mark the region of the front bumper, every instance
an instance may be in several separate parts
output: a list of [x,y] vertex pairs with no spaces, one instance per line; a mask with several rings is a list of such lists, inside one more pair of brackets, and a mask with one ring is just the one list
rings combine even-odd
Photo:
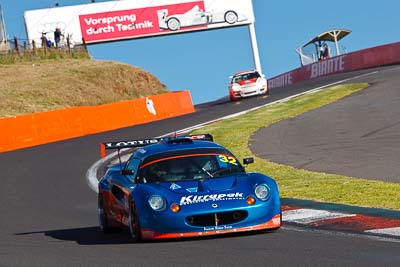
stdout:
[[248,97],[257,95],[264,94],[268,93],[268,89],[266,85],[256,87],[258,86],[256,85],[245,85],[247,86],[242,86],[241,90],[235,91],[234,92],[231,88],[230,91],[230,95],[231,99],[235,99]]
[[[211,203],[206,202],[193,205],[184,205],[179,213],[174,213],[168,210],[161,212],[146,212],[144,217],[141,217],[142,235],[142,239],[174,238],[215,235],[220,234],[278,228],[281,226],[281,212],[279,196],[273,195],[268,201],[264,202],[260,201],[254,205],[249,205],[243,200],[220,201],[217,208],[212,207]],[[214,216],[215,220],[210,219],[210,214]]]
[[240,227],[235,228],[235,227],[225,225],[208,227],[206,228],[210,230],[201,231],[185,232],[180,233],[178,232],[168,233],[164,233],[156,232],[150,229],[142,229],[141,234],[143,239],[158,239],[181,238],[196,237],[207,236],[234,233],[244,232],[251,231],[256,231],[270,229],[275,229],[281,227],[281,215],[277,214],[270,220],[266,222],[258,224],[248,226]]

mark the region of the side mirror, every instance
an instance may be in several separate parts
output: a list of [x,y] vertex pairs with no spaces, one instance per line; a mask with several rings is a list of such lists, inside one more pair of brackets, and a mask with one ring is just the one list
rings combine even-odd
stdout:
[[121,170],[121,174],[124,175],[133,175],[134,173],[134,171],[132,170],[123,169],[125,170]]
[[254,163],[254,158],[244,158],[243,160],[243,164],[246,165]]

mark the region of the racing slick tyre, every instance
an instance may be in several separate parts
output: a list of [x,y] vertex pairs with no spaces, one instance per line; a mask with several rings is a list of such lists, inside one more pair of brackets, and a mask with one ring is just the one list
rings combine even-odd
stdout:
[[240,98],[238,98],[231,96],[230,97],[230,101],[232,102],[240,100],[238,99]]
[[238,17],[236,13],[232,11],[227,11],[229,12],[226,12],[224,17],[226,22],[230,24],[233,24],[237,22],[238,21]]
[[167,24],[168,28],[172,31],[175,31],[180,29],[180,21],[178,19],[174,18],[170,18],[167,22]]
[[137,215],[137,211],[135,206],[133,202],[130,203],[129,214],[129,228],[131,237],[133,242],[137,243],[141,241],[141,234],[139,222]]
[[102,195],[100,194],[98,194],[98,214],[99,226],[102,232],[105,233],[109,233],[115,230],[115,228],[110,227],[109,221],[107,216],[107,212],[104,204],[104,200]]
[[269,96],[269,91],[265,91],[267,92],[263,92],[258,95],[261,96],[264,98]]

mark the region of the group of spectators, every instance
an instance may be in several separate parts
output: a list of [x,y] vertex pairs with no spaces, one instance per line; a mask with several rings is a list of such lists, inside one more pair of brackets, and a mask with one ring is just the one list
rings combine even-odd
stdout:
[[56,28],[54,32],[54,43],[53,43],[47,38],[46,33],[42,33],[42,38],[41,36],[42,42],[42,46],[53,47],[55,46],[56,48],[60,47],[60,44],[61,38],[63,35],[60,28]]

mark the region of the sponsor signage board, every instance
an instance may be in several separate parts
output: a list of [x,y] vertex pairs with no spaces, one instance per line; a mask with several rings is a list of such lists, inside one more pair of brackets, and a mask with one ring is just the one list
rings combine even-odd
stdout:
[[370,68],[388,65],[400,64],[400,42],[388,44],[365,49],[352,52],[338,56],[333,57],[306,65],[296,69],[268,79],[268,85],[270,89],[288,86],[300,82],[327,76],[335,74]]
[[83,38],[87,44],[164,35],[178,33],[252,24],[254,20],[252,0],[204,0],[200,1],[186,0],[160,0],[156,1],[150,0],[126,0],[122,1],[112,1],[71,6],[25,11],[24,16],[28,39],[40,45],[43,33],[49,41],[54,42],[54,32],[58,27],[63,34],[64,44],[66,37],[70,37],[71,44],[82,44]]
[[291,71],[272,78],[268,80],[268,88],[277,88],[291,85],[298,82],[305,80],[309,80],[329,75],[347,71],[351,71],[351,66],[349,60],[349,55],[343,55],[339,56],[333,57],[326,60],[316,62]]

